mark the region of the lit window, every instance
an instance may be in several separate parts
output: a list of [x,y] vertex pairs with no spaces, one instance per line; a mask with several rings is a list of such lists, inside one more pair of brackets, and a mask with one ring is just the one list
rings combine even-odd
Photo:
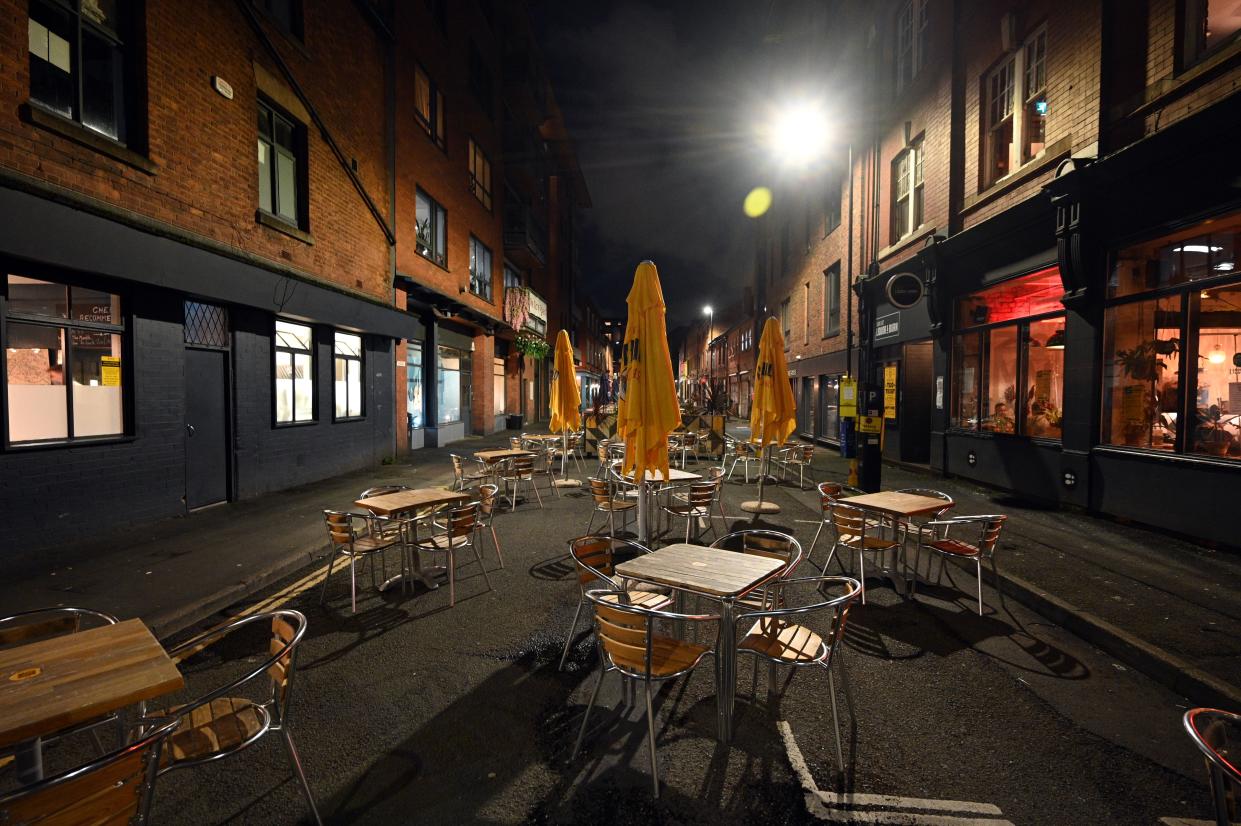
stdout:
[[493,365],[493,383],[494,405],[494,413],[498,415],[506,412],[505,389],[506,389],[505,378],[505,363],[503,358],[495,358]]
[[416,67],[414,79],[414,109],[415,119],[432,140],[442,149],[446,149],[446,140],[444,106],[444,96],[421,67]]
[[1241,29],[1241,15],[1237,14],[1235,3],[1225,0],[1181,0],[1183,25],[1179,59],[1181,69],[1188,68],[1227,44],[1235,42]]
[[313,333],[310,327],[277,319],[275,323],[275,368],[274,372],[275,418],[277,424],[285,424],[307,422],[314,420],[314,378]]
[[489,210],[492,208],[491,167],[489,160],[475,141],[471,138],[468,143],[469,181],[470,192]]
[[262,101],[258,101],[258,161],[259,207],[265,212],[279,217],[292,224],[300,225],[299,192],[300,177],[299,148],[301,142],[300,127],[293,121]]
[[122,369],[124,327],[118,295],[11,274],[7,278],[8,293],[4,347],[5,379],[9,443],[68,441],[124,434],[124,387]]
[[423,345],[421,341],[410,341],[407,345],[406,353],[407,413],[407,431],[424,428],[424,387],[423,364]]
[[126,140],[125,54],[127,30],[124,10],[128,4],[114,0],[84,0],[80,3],[32,0],[29,7],[28,44],[31,101],[123,144]]
[[1045,27],[1032,34],[1014,53],[1005,57],[984,79],[982,109],[984,127],[980,177],[982,188],[990,186],[1014,171],[1017,167],[1039,156],[1045,148],[1046,122],[1048,112],[1046,68],[1047,37]]
[[470,292],[488,301],[492,301],[492,254],[490,249],[471,234],[469,252],[470,252],[469,269],[470,281],[469,286]]
[[360,418],[363,414],[363,353],[361,335],[336,332],[334,338],[334,415],[336,419]]
[[443,207],[420,188],[416,190],[415,218],[416,222],[416,249],[417,253],[443,267],[447,267],[446,253],[447,249],[446,234],[446,212]]
[[891,242],[894,243],[913,232],[921,225],[923,218],[923,137],[917,137],[906,149],[896,156],[892,164],[892,183]]

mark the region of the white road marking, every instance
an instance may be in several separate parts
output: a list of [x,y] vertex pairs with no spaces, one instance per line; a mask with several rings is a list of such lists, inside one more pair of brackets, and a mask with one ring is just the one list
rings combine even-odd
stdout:
[[[819,789],[795,740],[791,727],[787,721],[778,721],[777,725],[791,766],[804,791],[808,811],[820,820],[844,823],[863,823],[886,824],[890,826],[1014,826],[1010,821],[995,817],[1002,814],[1001,809],[993,804],[946,800],[910,798],[882,795],[855,793],[841,794]],[[930,814],[926,812],[954,812],[962,814]]]

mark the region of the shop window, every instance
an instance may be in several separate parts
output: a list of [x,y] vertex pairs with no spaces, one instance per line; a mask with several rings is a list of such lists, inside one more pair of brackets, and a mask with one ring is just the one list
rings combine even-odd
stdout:
[[1230,0],[1179,0],[1179,13],[1181,28],[1179,63],[1182,69],[1190,67],[1228,44],[1235,43],[1241,31],[1241,17],[1237,13],[1235,3]]
[[277,424],[293,424],[314,421],[315,378],[314,373],[313,334],[312,327],[276,319],[275,324],[274,342],[275,369],[274,373],[275,419]]
[[954,391],[950,426],[971,430],[1059,439],[1061,432],[1065,330],[1065,317],[1059,299],[1063,292],[1057,268],[1053,267],[1024,277],[1012,279],[961,299],[958,303],[957,329],[968,331],[956,334],[953,343],[953,371]]
[[928,27],[927,0],[909,0],[899,10],[896,20],[896,90],[898,95],[905,89],[926,65],[928,42]]
[[446,212],[444,208],[419,187],[416,191],[415,217],[416,223],[416,250],[418,254],[442,267],[447,267]]
[[337,420],[361,418],[363,414],[363,397],[364,393],[362,337],[358,335],[336,332],[334,338],[334,416]]
[[31,101],[46,109],[73,120],[96,132],[121,143],[126,143],[127,97],[126,93],[127,21],[125,14],[128,4],[125,0],[32,0],[29,7],[28,46]]
[[440,345],[438,354],[437,375],[438,405],[438,425],[462,422],[466,413],[465,404],[469,397],[468,384],[470,380],[470,352]]
[[487,301],[492,301],[492,254],[490,249],[471,234],[469,250],[469,291]]
[[1241,213],[1211,220],[1182,231],[1116,252],[1108,294],[1116,298],[1105,308],[1103,381],[1104,387],[1103,441],[1108,444],[1179,452],[1192,455],[1241,459],[1241,356],[1237,356],[1241,332],[1241,282],[1234,270],[1234,240],[1241,221]]
[[125,392],[122,365],[125,329],[118,295],[11,274],[7,278],[4,364],[9,443],[60,442],[121,435],[125,432],[124,412]]
[[302,228],[304,211],[301,207],[305,185],[305,155],[303,126],[260,99],[257,104],[258,119],[257,126],[259,209]]
[[491,166],[487,157],[475,141],[471,138],[468,142],[469,186],[471,192],[489,212],[492,207],[491,180]]
[[446,139],[444,101],[444,96],[425,71],[420,66],[415,68],[414,83],[414,113],[416,121],[437,146],[446,151]]
[[495,358],[493,362],[493,382],[494,404],[494,413],[498,415],[506,412],[506,399],[505,362],[503,358]]
[[407,342],[406,353],[407,414],[407,426],[409,431],[424,428],[424,403],[423,344],[419,341]]
[[923,139],[919,137],[910,143],[908,147],[894,158],[892,165],[891,243],[895,243],[916,230],[923,222]]

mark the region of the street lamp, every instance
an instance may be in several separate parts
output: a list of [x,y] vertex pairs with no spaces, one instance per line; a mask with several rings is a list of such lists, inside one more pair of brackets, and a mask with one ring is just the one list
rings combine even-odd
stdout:
[[707,389],[711,391],[713,383],[712,368],[710,356],[711,352],[711,344],[713,329],[713,308],[710,304],[703,307],[703,314],[708,317],[708,334],[705,342],[705,346]]
[[775,114],[769,136],[772,151],[778,160],[790,166],[801,167],[807,166],[820,159],[826,152],[831,131],[826,114],[822,106],[810,101],[801,101],[787,105]]

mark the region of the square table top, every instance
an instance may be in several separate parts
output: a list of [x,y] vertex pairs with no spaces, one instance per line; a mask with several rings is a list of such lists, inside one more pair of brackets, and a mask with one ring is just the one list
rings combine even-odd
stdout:
[[0,651],[0,748],[60,731],[136,703],[182,689],[185,682],[175,663],[141,620],[131,619]]
[[[668,481],[672,482],[698,480],[702,478],[701,474],[692,473],[678,468],[670,467]],[[644,474],[646,482],[663,482],[663,474],[657,470],[647,469]],[[633,473],[625,474],[623,478],[629,481],[633,481]]]
[[914,494],[891,491],[885,491],[837,499],[840,503],[868,510],[877,511],[891,515],[907,517],[935,513],[951,504],[946,500]]
[[525,434],[520,438],[527,440],[547,441],[554,440],[560,441],[565,437],[561,434]]
[[382,516],[416,509],[469,500],[472,496],[467,492],[433,488],[402,491],[356,500],[355,505]]
[[523,449],[504,448],[506,449],[499,449],[479,451],[474,454],[475,457],[483,460],[489,462],[510,458],[524,456],[533,456],[534,452]]
[[760,585],[784,568],[784,561],[757,555],[687,544],[674,544],[616,565],[615,575],[674,587],[718,597],[738,597]]

